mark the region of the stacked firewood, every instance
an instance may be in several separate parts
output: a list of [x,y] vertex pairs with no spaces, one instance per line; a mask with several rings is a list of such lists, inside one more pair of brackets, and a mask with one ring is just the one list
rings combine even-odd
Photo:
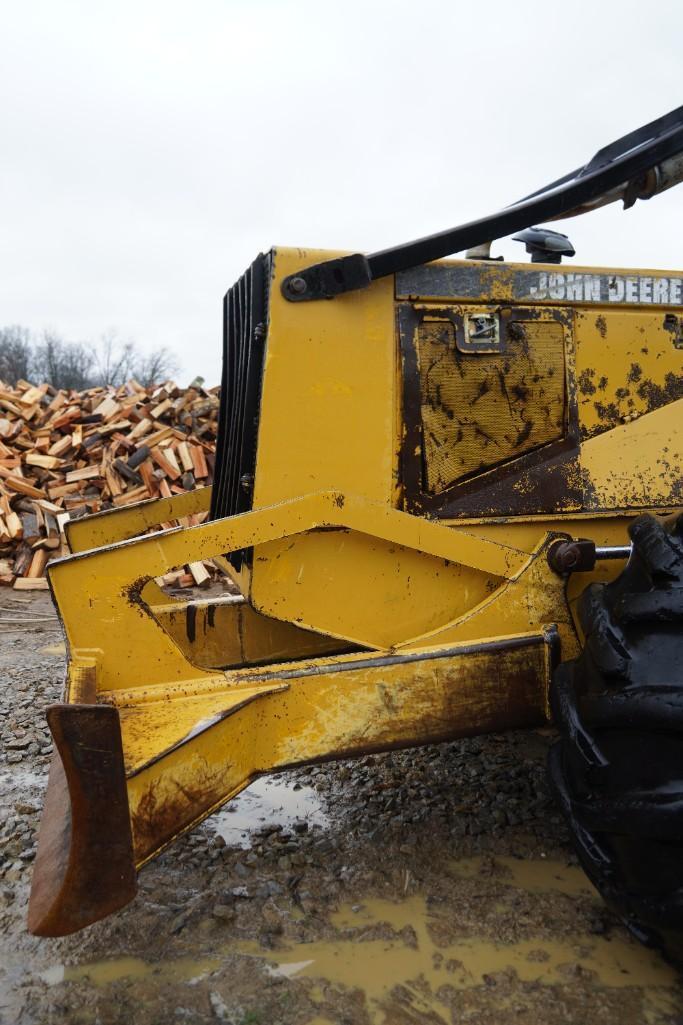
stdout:
[[[0,381],[0,583],[19,589],[46,588],[45,567],[50,557],[67,554],[63,530],[67,519],[151,498],[168,497],[211,483],[218,421],[219,396],[217,388],[205,389],[200,378],[184,389],[170,381],[148,390],[132,379],[120,388],[99,387],[77,392],[19,381],[14,388]],[[212,568],[195,566],[179,570],[176,575],[178,583],[205,583]]]

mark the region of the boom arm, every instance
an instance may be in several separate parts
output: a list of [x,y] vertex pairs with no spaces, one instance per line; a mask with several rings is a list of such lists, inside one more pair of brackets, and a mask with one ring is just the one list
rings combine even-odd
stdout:
[[647,199],[683,181],[683,106],[626,135],[602,149],[586,164],[499,212],[451,229],[366,256],[359,253],[313,265],[286,278],[282,284],[283,295],[290,301],[305,301],[326,298],[365,287],[376,279],[474,247],[523,229],[536,222],[575,216],[620,199],[629,207],[638,199]]

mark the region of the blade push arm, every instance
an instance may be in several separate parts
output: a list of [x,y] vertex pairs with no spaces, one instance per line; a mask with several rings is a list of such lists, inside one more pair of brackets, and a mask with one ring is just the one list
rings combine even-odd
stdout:
[[303,301],[328,298],[369,285],[373,280],[472,248],[528,227],[533,223],[574,216],[622,198],[626,209],[638,199],[647,199],[683,181],[683,106],[619,139],[601,150],[585,165],[499,212],[448,230],[369,255],[355,254],[313,265],[286,278],[282,285],[283,296],[290,301]]

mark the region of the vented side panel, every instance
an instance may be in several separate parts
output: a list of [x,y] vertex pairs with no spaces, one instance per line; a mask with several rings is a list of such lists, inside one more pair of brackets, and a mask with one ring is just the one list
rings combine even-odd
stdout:
[[[261,386],[267,329],[268,290],[270,277],[270,257],[261,254],[224,298],[223,365],[216,459],[210,516],[213,520],[250,510],[252,503]],[[237,563],[242,560],[237,552]]]
[[425,490],[432,494],[439,494],[458,481],[517,457],[563,436],[566,418],[564,336],[562,324],[552,321],[528,321],[520,325],[519,338],[507,338],[505,353],[464,353],[458,350],[453,324],[426,321],[419,326],[417,337],[420,380]]

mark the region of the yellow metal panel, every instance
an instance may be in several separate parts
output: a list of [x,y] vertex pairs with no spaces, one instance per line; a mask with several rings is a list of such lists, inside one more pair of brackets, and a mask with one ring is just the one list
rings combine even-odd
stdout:
[[578,641],[571,613],[565,597],[566,580],[551,569],[547,560],[547,551],[552,539],[544,538],[531,555],[525,565],[513,579],[504,582],[492,593],[451,622],[420,637],[416,635],[399,646],[401,650],[415,650],[427,645],[452,643],[519,633],[525,633],[535,629],[557,627],[563,659],[574,657],[578,652]]
[[206,487],[169,498],[150,500],[106,511],[68,522],[64,527],[71,552],[76,553],[136,537],[148,530],[159,527],[161,523],[194,514],[208,511],[211,499],[211,487]]
[[580,457],[582,469],[590,483],[592,501],[596,508],[671,506],[683,500],[683,398],[633,421],[591,438],[582,445]]
[[251,600],[268,615],[286,617],[336,636],[378,648],[390,647],[407,637],[433,629],[478,603],[499,579],[479,571],[359,532],[340,531],[309,534],[260,546],[255,552],[254,573]]
[[[572,513],[553,518],[541,517],[530,517],[523,520],[507,519],[495,522],[452,524],[453,529],[464,529],[490,540],[501,538],[508,544],[532,554],[537,548],[545,533],[564,533],[576,538],[591,539],[597,546],[624,546],[630,543],[628,525],[646,509],[635,509],[628,512],[598,515],[586,513]],[[578,572],[571,574],[566,582],[566,590],[564,596],[559,585],[556,591],[556,606],[555,611],[550,604],[545,613],[545,620],[559,623],[562,636],[561,623],[570,621],[566,618],[564,604],[568,603],[575,631],[580,636],[576,604],[583,590],[591,583],[606,583],[614,579],[624,568],[625,560],[602,560],[589,572]],[[664,510],[652,508],[651,511],[661,515]],[[513,592],[504,592],[509,599]],[[522,610],[518,604],[517,615]],[[506,608],[504,615],[510,615]],[[674,512],[673,508],[664,511]]]
[[[482,731],[541,724],[546,718],[551,639],[540,633],[487,645],[465,645],[375,660],[353,655],[326,665],[325,661],[261,675],[245,669],[229,679],[244,686],[247,697],[249,679],[264,686],[263,698],[249,697],[232,715],[228,712],[241,687],[229,691],[226,716],[219,715],[220,696],[213,694],[205,729],[193,731],[127,780],[136,860],[141,864],[177,835],[233,796],[260,772],[303,762],[444,739]],[[161,701],[134,711],[121,707],[124,745],[132,762],[140,761],[161,736],[170,741],[174,728],[171,714]],[[199,701],[193,714],[203,715]],[[500,658],[505,657],[505,668],[501,672]]]
[[475,537],[465,531],[456,533],[441,525],[385,507],[348,499],[340,516],[357,534],[327,532],[274,542],[256,552],[250,601],[267,615],[291,619],[301,625],[372,647],[386,647],[447,621],[480,600],[496,586],[498,578],[512,576],[525,560],[524,554],[508,546],[501,536],[495,544]]
[[576,537],[590,538],[600,545],[622,545],[628,543],[627,525],[641,512],[635,510],[630,513],[606,513],[601,515],[574,512],[552,516],[536,516],[520,518],[505,517],[497,520],[459,521],[446,521],[453,530],[462,530],[488,540],[502,542],[529,554],[535,551],[546,533],[564,532]]
[[261,506],[320,490],[333,488],[390,504],[394,491],[397,462],[395,426],[397,379],[393,292],[393,278],[384,279],[361,291],[326,302],[296,304],[285,301],[278,285],[289,273],[335,254],[309,250],[277,249],[275,255],[259,429],[254,505]]
[[156,700],[141,700],[136,691],[111,694],[111,702],[119,709],[126,773],[132,775],[140,771],[151,762],[156,762],[178,746],[191,743],[194,738],[242,709],[252,701],[286,689],[290,686],[285,682],[255,685],[234,683],[230,688],[223,679],[222,686],[193,693],[180,692],[171,688],[156,696]]
[[577,397],[582,437],[591,437],[656,408],[683,397],[683,349],[676,347],[677,333],[668,322],[664,312],[645,309],[603,309],[577,311],[575,319]]
[[[525,560],[523,552],[413,517],[396,510],[337,493],[323,493],[187,529],[171,529],[53,562],[47,571],[62,615],[71,655],[97,659],[98,690],[199,678],[204,674],[182,657],[179,648],[149,613],[140,594],[148,581],[179,565],[320,528],[343,527],[372,534],[384,541],[424,552],[424,556],[456,562],[494,576],[511,577]],[[348,603],[331,587],[321,597],[321,618],[335,602],[343,612]],[[400,574],[400,559],[393,555],[393,572]],[[281,610],[280,618],[290,618],[288,610]],[[316,622],[298,624],[318,628]],[[373,594],[366,594],[366,601],[373,601]],[[363,638],[351,638],[363,644]]]

